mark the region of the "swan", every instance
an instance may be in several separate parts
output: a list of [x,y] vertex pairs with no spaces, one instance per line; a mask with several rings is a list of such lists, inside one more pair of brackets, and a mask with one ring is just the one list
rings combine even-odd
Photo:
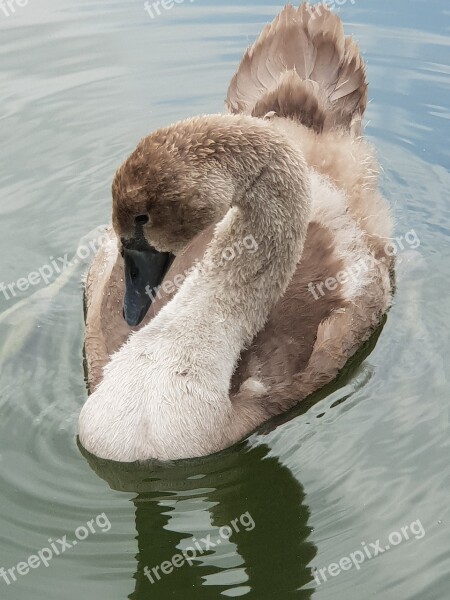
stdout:
[[123,462],[153,459],[166,461],[208,455],[233,445],[273,416],[282,413],[332,380],[379,325],[391,302],[393,287],[393,256],[388,252],[393,223],[388,205],[377,191],[378,167],[371,146],[361,137],[361,123],[367,100],[365,68],[354,40],[345,37],[340,19],[322,5],[286,6],[246,53],[227,93],[228,114],[194,117],[159,130],[144,138],[117,171],[112,186],[113,226],[93,262],[86,281],[86,357],[90,391],[79,418],[79,440],[85,449],[98,457]]

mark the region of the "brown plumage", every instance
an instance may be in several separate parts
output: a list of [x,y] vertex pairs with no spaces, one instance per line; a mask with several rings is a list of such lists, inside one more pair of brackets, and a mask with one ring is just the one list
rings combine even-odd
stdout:
[[262,117],[273,111],[280,117],[291,118],[318,131],[340,127],[350,128],[352,121],[360,119],[365,110],[367,99],[367,87],[364,65],[357,46],[351,38],[345,38],[341,20],[322,5],[310,6],[303,3],[297,10],[290,5],[286,6],[275,20],[264,28],[257,41],[244,55],[239,68],[230,84],[226,103],[230,112]]
[[[289,286],[272,310],[265,325],[242,353],[230,382],[230,399],[238,414],[235,432],[229,435],[228,444],[236,440],[236,432],[244,433],[273,415],[283,412],[336,377],[347,361],[376,328],[390,304],[392,259],[384,252],[393,228],[388,208],[377,191],[377,165],[369,145],[359,136],[361,119],[366,106],[367,92],[364,66],[355,43],[344,35],[340,19],[323,6],[310,7],[303,3],[298,10],[288,5],[262,33],[253,46],[247,51],[229,87],[227,105],[231,115],[196,118],[162,129],[142,140],[116,173],[113,185],[113,228],[110,241],[101,248],[88,274],[86,286],[86,355],[90,391],[96,389],[112,353],[119,349],[132,331],[122,318],[123,266],[119,248],[136,234],[135,218],[147,214],[150,220],[141,230],[145,239],[156,249],[178,255],[165,280],[183,282],[187,271],[203,257],[214,233],[214,225],[227,213],[235,190],[225,175],[230,172],[251,170],[246,131],[253,123],[299,149],[311,171],[312,212],[303,251]],[[176,293],[179,286],[170,286],[155,301],[140,328],[144,328]],[[325,281],[339,281],[323,293]]]

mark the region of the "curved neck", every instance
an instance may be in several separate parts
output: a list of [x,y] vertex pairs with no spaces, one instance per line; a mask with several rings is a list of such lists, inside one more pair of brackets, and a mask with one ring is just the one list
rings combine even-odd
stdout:
[[217,227],[213,240],[204,258],[203,265],[204,276],[219,299],[219,308],[228,319],[232,318],[243,327],[243,344],[248,343],[263,326],[274,305],[285,291],[294,273],[302,252],[310,215],[311,199],[308,170],[302,156],[288,141],[267,127],[250,127],[241,134],[241,142],[247,150],[231,156],[230,160],[235,188],[230,210]]
[[285,291],[294,273],[302,252],[310,215],[311,198],[308,171],[302,156],[288,141],[262,121],[248,119],[239,121],[234,128],[227,122],[228,146],[224,144],[221,149],[226,157],[224,175],[233,194],[230,209],[218,226],[202,261],[184,283],[174,298],[147,327],[154,329],[161,326],[181,344],[184,352],[189,348],[205,368],[217,367],[223,375],[225,369],[230,378],[235,364],[244,346],[248,344],[264,325],[272,308]]

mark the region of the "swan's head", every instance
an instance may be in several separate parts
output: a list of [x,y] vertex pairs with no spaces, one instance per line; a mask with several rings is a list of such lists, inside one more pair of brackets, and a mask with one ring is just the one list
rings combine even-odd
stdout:
[[133,152],[117,171],[112,185],[113,209],[113,225],[120,242],[125,262],[126,294],[124,305],[124,315],[129,325],[134,326],[142,321],[151,303],[155,290],[161,282],[170,264],[172,255],[180,253],[201,231],[221,219],[229,207],[232,195],[232,184],[229,173],[224,164],[226,159],[223,150],[213,135],[218,132],[207,118],[198,118],[180,123],[154,133],[141,141]]

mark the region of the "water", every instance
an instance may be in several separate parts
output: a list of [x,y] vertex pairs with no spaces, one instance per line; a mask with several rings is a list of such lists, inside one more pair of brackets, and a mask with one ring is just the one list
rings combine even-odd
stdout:
[[[196,598],[243,597],[265,600],[296,598],[445,600],[450,592],[449,380],[446,362],[450,349],[448,329],[449,221],[449,11],[447,0],[350,0],[339,9],[348,29],[359,41],[369,68],[370,94],[366,133],[377,148],[383,168],[382,188],[394,209],[399,237],[414,229],[421,245],[401,252],[397,295],[383,331],[342,380],[277,427],[271,427],[225,454],[168,468],[140,471],[87,461],[75,441],[77,414],[86,397],[83,370],[82,264],[72,265],[59,276],[51,261],[74,256],[81,238],[110,218],[110,184],[114,170],[143,134],[188,115],[220,111],[228,82],[243,50],[281,6],[260,0],[236,2],[184,1],[151,20],[140,0],[89,2],[61,0],[29,0],[6,15],[0,6],[1,53],[0,282],[13,283],[48,264],[50,286],[34,285],[7,298],[0,292],[0,396],[1,566],[14,570],[16,581],[0,576],[0,597],[9,600]],[[215,546],[198,553],[197,559],[150,583],[143,569],[156,567],[209,533]],[[375,553],[378,541],[393,548],[361,563],[324,580],[319,571],[358,551]],[[29,572],[18,564],[53,544],[62,551],[61,538],[87,537],[74,546]],[[227,541],[218,530],[234,520],[238,530]],[[408,541],[401,532],[410,525]]]

